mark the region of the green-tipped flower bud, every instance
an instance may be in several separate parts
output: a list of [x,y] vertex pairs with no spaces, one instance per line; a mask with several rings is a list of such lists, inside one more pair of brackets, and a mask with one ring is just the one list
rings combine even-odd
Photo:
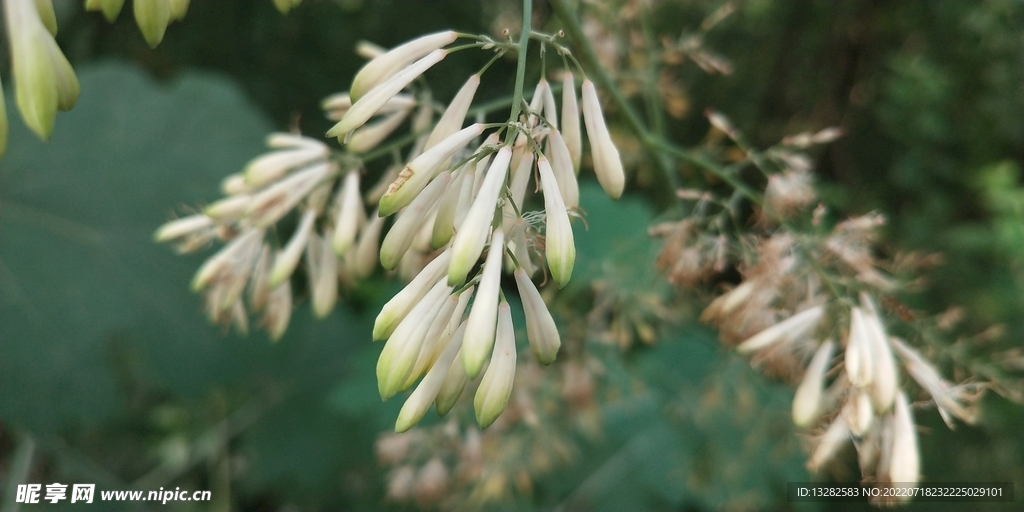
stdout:
[[498,309],[498,320],[496,340],[490,363],[480,383],[474,399],[474,407],[477,421],[481,428],[487,428],[503,412],[507,405],[512,389],[515,373],[517,357],[513,326],[510,308],[506,302],[502,302]]
[[560,337],[554,321],[538,290],[523,268],[519,268],[513,271],[522,302],[526,320],[528,338],[531,349],[540,362],[544,364],[549,364],[555,360],[560,346]]
[[87,11],[101,11],[106,20],[111,23],[115,21],[123,7],[124,0],[86,0],[85,7]]
[[546,216],[545,255],[553,278],[560,287],[564,287],[571,277],[576,255],[572,230],[564,203],[551,167],[546,158],[542,155],[538,160],[538,167],[543,190]]
[[[457,228],[451,245],[452,257],[449,267],[449,284],[456,285],[465,282],[466,277],[479,258],[487,239],[487,231],[491,224],[501,191],[503,190],[512,152],[510,148],[504,146],[498,152],[485,175],[479,192],[464,220]],[[475,372],[469,372],[471,376],[475,376]]]
[[491,354],[495,339],[495,330],[500,287],[500,279],[504,249],[504,235],[499,227],[492,235],[490,248],[484,263],[479,286],[468,318],[467,333],[464,341],[463,362],[468,376],[473,379],[479,374]]
[[133,0],[133,9],[136,22],[147,43],[151,48],[155,48],[163,39],[167,26],[171,20],[171,9],[170,0]]
[[599,182],[610,198],[617,199],[621,196],[625,185],[625,178],[622,164],[618,151],[611,138],[604,118],[594,84],[589,80],[584,80],[582,87],[582,104],[583,116],[589,138],[594,165],[594,169]]
[[372,337],[375,341],[389,338],[397,326],[430,289],[444,274],[447,269],[450,257],[449,251],[444,251],[424,267],[416,277],[388,302],[384,306],[375,321]]

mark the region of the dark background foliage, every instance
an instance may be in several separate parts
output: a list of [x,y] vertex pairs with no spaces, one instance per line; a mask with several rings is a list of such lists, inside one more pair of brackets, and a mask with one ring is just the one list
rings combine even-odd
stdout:
[[[36,444],[29,482],[88,481],[106,489],[174,487],[211,490],[237,510],[327,510],[384,508],[384,472],[374,463],[373,440],[391,426],[400,403],[378,401],[372,370],[379,347],[368,342],[373,315],[398,284],[380,278],[351,293],[326,321],[316,321],[301,300],[288,335],[273,346],[261,332],[242,338],[208,326],[186,284],[200,257],[179,258],[150,242],[150,234],[177,206],[214,200],[219,180],[260,152],[264,133],[296,125],[314,135],[330,126],[319,113],[318,100],[345,87],[362,62],[351,50],[361,38],[387,46],[442,28],[492,33],[504,15],[514,31],[517,2],[308,0],[284,17],[268,1],[194,1],[184,22],[172,24],[160,48],[149,50],[126,9],[112,26],[97,15],[80,13],[76,2],[59,2],[60,43],[81,77],[83,96],[77,109],[60,116],[53,140],[46,145],[29,136],[14,113],[7,62],[0,67],[8,86],[11,145],[0,165],[0,481],[6,482],[29,438]],[[1016,346],[1024,336],[1024,203],[1020,169],[1024,158],[1024,6],[1012,0],[910,2],[748,1],[707,36],[707,45],[734,62],[732,76],[709,76],[690,64],[679,69],[689,113],[668,125],[677,141],[696,146],[707,131],[703,108],[722,110],[760,147],[799,131],[841,125],[848,135],[816,154],[824,199],[849,215],[878,209],[888,215],[886,250],[941,252],[946,262],[931,272],[928,293],[901,296],[913,310],[934,313],[953,305],[965,306],[970,329],[1002,323],[1007,333],[993,350]],[[621,354],[616,348],[601,349],[609,378],[644,384],[601,405],[602,436],[581,440],[574,462],[537,482],[533,496],[520,496],[513,507],[681,510],[732,508],[785,509],[784,482],[812,478],[803,469],[800,439],[787,418],[791,388],[764,379],[739,358],[718,347],[712,333],[686,322],[663,330],[657,344]],[[925,478],[933,481],[1010,480],[1024,493],[1022,410],[996,395],[984,401],[985,423],[949,432],[933,411],[919,413]],[[651,261],[656,247],[645,235],[655,192],[636,185],[615,205],[584,185],[583,200],[592,229],[579,237],[582,289],[597,279],[625,289],[656,284]],[[659,1],[653,30],[672,36],[697,27],[721,2]],[[484,57],[448,59],[429,79],[437,97],[449,98]],[[480,97],[497,98],[510,91],[513,63],[505,62],[487,76]],[[538,19],[547,28],[558,28],[542,1],[536,4]],[[586,311],[564,306],[564,325]]]

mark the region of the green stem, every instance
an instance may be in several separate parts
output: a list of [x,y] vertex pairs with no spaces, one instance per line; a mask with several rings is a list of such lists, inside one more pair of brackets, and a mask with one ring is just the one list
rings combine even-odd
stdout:
[[[523,19],[518,51],[517,70],[514,93],[509,121],[510,126],[518,121],[520,112],[525,81],[526,66],[529,40],[532,28],[532,0],[523,0]],[[513,144],[516,134],[516,130],[509,130],[506,139],[506,144]]]

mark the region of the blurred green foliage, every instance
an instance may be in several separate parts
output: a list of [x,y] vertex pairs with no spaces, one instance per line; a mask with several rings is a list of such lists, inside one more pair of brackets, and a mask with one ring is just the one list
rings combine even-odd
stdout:
[[[442,27],[491,33],[494,14],[519,2],[307,1],[284,18],[266,1],[193,2],[185,22],[173,24],[160,48],[150,51],[126,12],[115,24],[62,6],[59,41],[78,71],[84,93],[76,109],[60,117],[51,143],[35,141],[14,116],[8,154],[0,163],[0,480],[9,473],[13,450],[30,435],[39,445],[31,482],[82,481],[110,490],[137,486],[210,489],[237,510],[383,509],[384,472],[375,465],[373,443],[378,433],[391,429],[400,401],[379,402],[372,368],[380,347],[368,342],[372,318],[395,284],[376,281],[357,291],[325,321],[316,321],[301,304],[283,341],[272,345],[261,332],[245,338],[223,334],[205,322],[200,299],[186,290],[198,257],[179,257],[149,241],[152,232],[177,206],[213,200],[219,181],[261,151],[264,133],[295,124],[311,135],[327,130],[317,105],[323,96],[344,89],[361,62],[351,51],[360,38],[387,46]],[[888,215],[890,250],[942,251],[947,262],[932,273],[928,294],[906,297],[910,306],[935,313],[953,304],[967,307],[972,328],[1004,323],[1009,347],[1024,339],[1024,190],[1020,181],[1024,153],[1023,4],[1010,0],[912,2],[750,1],[708,35],[707,45],[733,61],[733,75],[708,76],[692,65],[680,69],[691,113],[667,127],[684,144],[697,144],[706,131],[705,106],[724,111],[758,146],[772,144],[786,134],[838,124],[849,134],[820,153],[817,163],[826,201],[851,214],[878,208]],[[801,439],[789,422],[790,387],[766,381],[718,345],[712,333],[685,323],[663,327],[656,345],[623,352],[608,345],[594,349],[607,368],[601,436],[581,438],[574,463],[549,475],[516,507],[598,510],[786,509],[783,482],[810,479],[802,467]],[[578,275],[567,297],[588,299],[590,281],[603,281],[620,291],[665,294],[651,264],[657,247],[645,235],[653,215],[642,188],[612,204],[591,183],[580,190],[591,228],[578,234]],[[983,425],[947,431],[933,412],[921,413],[925,476],[933,480],[1012,480],[1024,490],[1021,408],[990,396]],[[676,0],[659,3],[654,30],[671,36],[694,28],[722,3]],[[498,66],[480,96],[501,96],[512,80],[511,66]],[[450,58],[435,76],[465,76],[482,62]],[[561,305],[563,326],[585,313],[587,299]],[[430,80],[437,97],[450,98],[461,80]]]

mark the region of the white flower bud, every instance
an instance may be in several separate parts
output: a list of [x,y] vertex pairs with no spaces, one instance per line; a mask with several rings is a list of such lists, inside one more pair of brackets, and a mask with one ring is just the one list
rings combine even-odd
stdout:
[[594,163],[594,169],[599,182],[610,198],[617,199],[621,196],[625,185],[625,178],[621,160],[618,151],[613,142],[607,128],[595,88],[591,80],[584,80],[582,87],[582,110]]
[[807,427],[816,421],[821,411],[825,377],[833,354],[834,344],[831,340],[827,340],[819,346],[811,360],[797,389],[792,403],[792,413],[794,424],[799,427]]
[[331,243],[334,252],[339,256],[343,256],[355,241],[363,216],[363,205],[360,193],[360,176],[358,170],[352,170],[347,173],[336,199],[337,211],[335,222],[335,228]]
[[[445,378],[437,395],[435,401],[436,409],[438,416],[444,416],[449,412],[461,395],[469,378],[465,371],[462,359],[463,347],[457,353],[453,362],[448,368]],[[467,322],[463,321],[451,339],[451,344],[457,341],[461,344],[464,340],[465,331]]]
[[850,439],[850,430],[844,415],[838,414],[823,435],[819,438],[813,451],[807,463],[807,468],[813,472],[818,472],[824,464],[831,460],[844,443]]
[[572,229],[567,212],[550,165],[544,156],[539,156],[538,162],[541,184],[543,189],[546,214],[545,253],[546,259],[553,278],[560,288],[565,286],[570,279],[574,265],[576,254]]
[[439,120],[432,131],[424,146],[424,152],[461,129],[476,92],[480,83],[480,77],[477,73],[470,76],[460,89]]
[[245,177],[245,183],[251,187],[261,187],[267,184],[280,179],[290,171],[307,165],[326,157],[329,151],[327,147],[300,147],[275,151],[259,156],[248,162],[243,170]]
[[428,217],[428,213],[441,197],[450,182],[450,172],[444,172],[430,183],[408,206],[400,212],[396,221],[386,235],[381,246],[380,259],[384,268],[388,270],[394,269],[411,245],[415,236]]
[[352,101],[358,102],[363,96],[395,75],[415,61],[455,41],[458,35],[453,31],[445,31],[422,36],[398,46],[375,58],[363,66],[354,78],[350,91]]
[[582,155],[582,139],[579,115],[579,108],[575,91],[575,84],[573,74],[567,70],[563,77],[561,133],[564,139],[572,161],[574,172],[578,174]]
[[171,8],[171,20],[182,20],[187,13],[188,8],[190,4],[190,0],[170,0]]
[[400,92],[414,80],[431,67],[444,59],[447,53],[443,50],[436,50],[418,60],[382,83],[364,96],[360,97],[350,91],[352,98],[358,98],[348,110],[340,121],[326,133],[326,137],[338,137],[340,142],[351,132],[364,124],[392,98]]
[[205,215],[197,214],[173,220],[162,225],[154,234],[154,241],[158,243],[166,242],[192,234],[207,228],[213,225],[213,220]]
[[422,269],[420,273],[402,290],[383,306],[375,321],[372,339],[379,340],[390,337],[398,323],[402,321],[413,307],[418,303],[428,291],[444,274],[447,269],[450,258],[450,252],[446,250],[439,255]]
[[232,222],[241,218],[247,211],[252,199],[250,195],[236,195],[224,198],[214,202],[207,206],[204,210],[205,215],[220,222]]
[[459,199],[462,192],[462,186],[466,173],[456,170],[450,183],[440,201],[431,229],[430,248],[437,249],[447,244],[450,240],[454,233],[454,225],[455,217],[459,204]]
[[457,132],[421,154],[408,163],[399,174],[398,178],[390,185],[379,201],[381,216],[388,216],[409,204],[439,172],[441,164],[448,159],[472,140],[483,132],[483,125],[478,123]]
[[739,354],[748,354],[755,351],[762,350],[782,342],[790,342],[806,334],[816,327],[824,312],[823,306],[817,305],[802,311],[776,324],[761,331],[739,344],[736,349]]
[[311,300],[315,316],[319,318],[324,318],[330,313],[336,302],[338,294],[338,281],[337,258],[333,250],[330,241],[334,234],[332,229],[329,227],[325,230],[322,238],[314,234],[310,237],[306,254],[308,259],[309,277],[311,284]]
[[513,325],[510,307],[506,302],[502,302],[499,306],[497,311],[498,319],[497,331],[494,349],[487,369],[477,390],[474,400],[474,407],[477,421],[481,428],[487,428],[503,412],[507,405],[512,389],[515,373],[517,356]]
[[250,304],[254,311],[260,311],[265,307],[268,301],[271,289],[268,283],[269,279],[269,273],[272,260],[271,247],[264,242],[260,250],[260,254],[253,269],[248,291]]
[[870,352],[873,363],[873,380],[871,386],[871,392],[872,402],[876,411],[880,413],[886,411],[892,406],[897,390],[897,368],[893,353],[889,345],[888,338],[873,302],[867,295],[862,293],[860,299],[864,312],[865,325],[870,343]]
[[547,155],[555,177],[566,208],[572,209],[577,207],[579,202],[579,192],[577,180],[570,154],[561,134],[556,130],[551,130],[548,136],[548,148]]
[[171,6],[169,0],[133,0],[134,15],[138,26],[148,44],[151,48],[155,48],[162,41],[167,26],[171,20]]
[[560,337],[555,323],[537,288],[531,280],[524,269],[520,268],[513,271],[522,302],[526,320],[528,340],[532,351],[542,364],[550,364],[555,360],[560,346]]
[[268,147],[274,149],[287,149],[291,148],[300,149],[319,149],[325,157],[329,152],[328,146],[319,140],[304,136],[285,132],[275,132],[268,135],[265,142]]
[[278,253],[269,277],[269,283],[272,288],[290,278],[296,267],[300,257],[305,249],[309,235],[312,231],[316,215],[315,210],[306,210],[303,215],[298,226],[284,249]]
[[845,405],[842,413],[846,418],[851,433],[858,438],[864,435],[871,426],[874,419],[874,415],[870,395],[866,389],[851,390],[853,394],[849,396]]
[[421,348],[427,330],[444,302],[443,298],[450,293],[451,289],[441,278],[398,325],[385,344],[377,363],[376,372],[380,396],[386,400],[400,391],[414,365]]
[[907,399],[903,392],[899,392],[895,397],[893,415],[893,443],[890,457],[889,470],[889,479],[897,488],[915,485],[919,480],[920,464],[916,428],[911,410]]
[[353,131],[348,141],[347,147],[352,153],[359,154],[364,153],[376,147],[396,129],[400,126],[407,116],[409,112],[408,110],[394,112],[389,114],[379,121],[372,124],[368,124]]
[[248,194],[254,189],[246,184],[244,174],[242,173],[235,173],[227,176],[221,181],[221,191],[226,195],[233,195]]
[[463,336],[452,336],[443,346],[443,350],[424,378],[405,402],[398,416],[395,428],[395,432],[405,432],[420,421],[436,398],[455,359],[461,349]]
[[[448,275],[450,284],[457,285],[464,282],[469,271],[478,260],[486,241],[487,231],[491,225],[498,202],[505,183],[511,157],[511,149],[503,146],[496,154],[485,175],[480,191],[469,210],[463,223],[457,227],[451,246],[452,255]],[[499,266],[501,257],[499,244]],[[471,371],[470,375],[475,377],[476,373]]]
[[844,360],[847,374],[851,384],[856,387],[865,387],[871,384],[873,377],[873,364],[871,350],[871,344],[863,313],[859,307],[853,307],[850,312],[851,320]]
[[288,326],[292,309],[292,295],[290,281],[285,281],[270,292],[264,312],[262,324],[269,334],[272,340],[276,342],[282,337]]
[[549,83],[547,82],[545,78],[540,78],[544,85],[541,95],[543,106],[543,114],[545,119],[553,130],[558,130],[558,113],[554,96]]
[[479,374],[491,353],[494,344],[500,286],[500,279],[504,249],[504,234],[500,228],[492,234],[490,248],[484,263],[478,289],[467,322],[467,332],[463,352],[463,362],[468,376],[473,379]]
[[49,53],[42,41],[53,37],[45,30],[33,1],[5,1],[3,5],[12,62],[11,68],[14,78],[16,102],[25,124],[42,139],[48,139],[53,129],[58,103],[58,95],[56,71],[50,59]]
[[379,259],[379,240],[385,220],[374,212],[370,219],[365,225],[354,250],[348,253],[346,260],[348,271],[357,279],[365,278],[371,275]]

